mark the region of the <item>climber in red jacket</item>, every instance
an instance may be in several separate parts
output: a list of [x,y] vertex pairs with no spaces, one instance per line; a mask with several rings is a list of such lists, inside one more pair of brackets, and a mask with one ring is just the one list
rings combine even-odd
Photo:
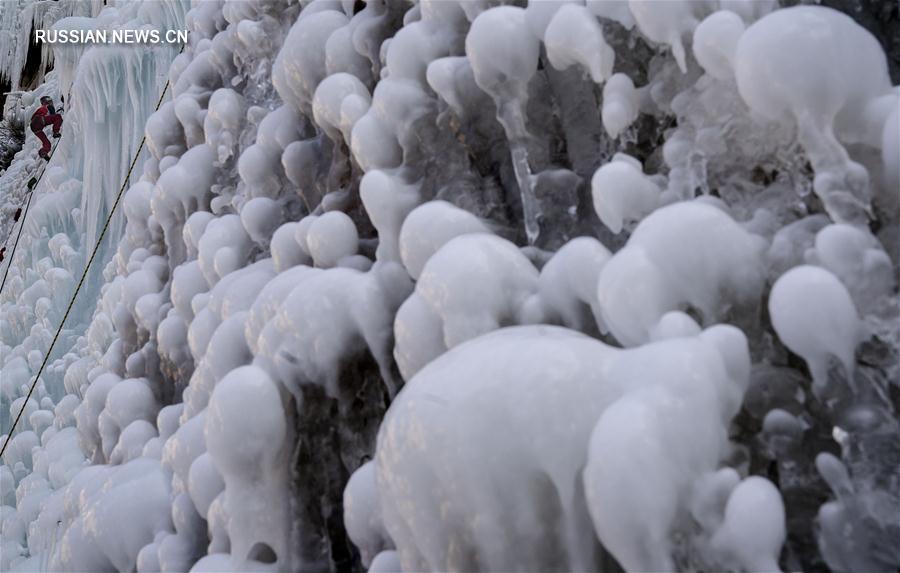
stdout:
[[40,100],[41,105],[31,117],[30,125],[31,129],[42,142],[42,147],[39,153],[40,157],[49,161],[49,153],[51,149],[51,144],[43,130],[48,125],[52,125],[52,135],[55,139],[60,137],[60,131],[62,124],[62,117],[55,112],[52,98],[48,96],[43,96]]

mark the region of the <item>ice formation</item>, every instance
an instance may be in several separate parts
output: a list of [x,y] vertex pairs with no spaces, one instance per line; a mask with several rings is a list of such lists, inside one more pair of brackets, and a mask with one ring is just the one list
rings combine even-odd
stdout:
[[[63,135],[22,223],[10,221],[38,164],[38,140],[31,133],[0,180],[0,233],[22,230],[21,244],[0,265],[9,274],[0,296],[0,498],[0,571],[132,571],[658,571],[897,570],[897,490],[900,209],[900,93],[895,51],[867,5],[848,15],[824,6],[779,7],[776,1],[535,0],[514,5],[492,0],[223,0],[13,1],[0,4],[0,78],[12,87],[3,122],[25,123],[43,95],[66,99]],[[187,28],[187,46],[58,46],[28,54],[32,29]],[[147,141],[67,321],[60,323],[143,135]],[[26,397],[48,352],[47,366]]]
[[[838,222],[859,223],[865,221],[870,211],[870,191],[867,171],[850,157],[841,142],[852,143],[860,140],[867,123],[863,116],[865,107],[874,99],[888,93],[891,86],[885,63],[885,55],[875,38],[846,15],[830,9],[799,6],[773,12],[753,24],[741,36],[735,51],[735,75],[741,95],[753,111],[773,120],[791,119],[797,123],[798,138],[806,151],[816,173],[814,189],[824,203],[830,216]],[[830,37],[844,37],[846,49],[833,57],[829,55]],[[886,117],[876,118],[879,126],[884,126]]]
[[543,38],[549,62],[558,69],[565,69],[574,64],[582,66],[596,83],[601,83],[611,76],[614,63],[615,54],[603,38],[602,29],[597,21],[586,8],[575,5],[561,7],[555,14],[544,32]]
[[[398,550],[404,570],[521,569],[533,566],[582,570],[595,568],[596,539],[587,534],[591,517],[601,540],[628,569],[651,569],[655,563],[629,560],[641,539],[660,541],[654,550],[664,551],[666,534],[683,490],[693,476],[714,468],[726,442],[722,422],[737,410],[750,368],[744,335],[732,327],[715,327],[697,339],[678,339],[627,351],[617,350],[580,334],[556,327],[533,326],[505,329],[464,343],[426,366],[413,377],[389,411],[380,431],[376,460],[376,480],[383,522]],[[646,462],[634,461],[632,439],[640,441],[645,425],[626,413],[635,405],[659,425],[660,448],[679,443],[679,436],[707,436],[708,444],[674,447],[665,454],[648,449]],[[681,474],[687,483],[657,487],[634,479],[642,475],[664,481]],[[639,499],[659,498],[660,512],[633,510]],[[551,424],[545,417],[558,408],[569,412],[567,425]],[[532,485],[523,489],[506,487],[519,479]],[[401,503],[410,494],[419,501],[413,505]],[[507,421],[501,428],[493,422],[499,414]],[[508,450],[507,456],[490,455],[499,448]],[[685,404],[673,403],[673,395],[681,396]],[[662,464],[647,473],[648,463]],[[692,468],[687,474],[671,466]],[[451,513],[440,509],[452,501]],[[436,529],[422,527],[427,523],[440,524]],[[582,485],[579,473],[587,462]],[[591,509],[590,518],[583,509],[586,502]],[[685,354],[696,357],[682,363]]]
[[644,218],[631,235],[625,247],[614,255],[600,272],[597,296],[604,321],[618,341],[629,346],[641,344],[649,340],[650,331],[668,311],[691,309],[698,314],[704,324],[711,324],[724,319],[732,312],[756,308],[765,282],[764,239],[746,232],[727,214],[718,207],[696,200],[669,205]]
[[[832,356],[841,362],[846,378],[853,380],[856,347],[862,338],[863,328],[853,301],[846,287],[831,273],[824,269],[810,266],[798,266],[783,274],[773,286],[769,301],[769,310],[774,328],[785,345],[807,361],[815,383],[822,388],[828,379],[828,359]],[[797,304],[798,297],[803,297],[805,303]]]
[[[56,2],[17,0],[4,3],[4,8],[0,15],[0,81],[8,81],[9,86],[14,90],[22,88],[22,76],[27,64],[36,64],[28,61],[29,51],[32,41],[33,30],[48,30],[59,20],[70,17],[89,17],[98,15],[103,4],[94,0],[64,0]],[[42,83],[46,69],[54,63],[54,52],[50,43],[39,44],[39,60],[35,66],[37,74],[33,80],[38,84]]]
[[660,202],[661,191],[655,182],[644,174],[639,161],[625,154],[617,154],[610,162],[600,167],[593,176],[591,182],[594,208],[603,223],[614,233],[618,234],[627,226],[631,226],[642,219],[656,208]]
[[602,113],[603,124],[610,137],[616,138],[637,119],[639,112],[639,95],[632,80],[626,75],[622,73],[612,75],[604,85]]

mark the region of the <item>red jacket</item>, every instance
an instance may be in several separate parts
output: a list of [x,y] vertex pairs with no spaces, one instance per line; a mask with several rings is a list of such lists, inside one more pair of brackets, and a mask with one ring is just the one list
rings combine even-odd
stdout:
[[41,105],[33,114],[30,122],[30,126],[33,131],[37,131],[43,129],[46,124],[45,120],[46,116],[50,115],[51,111],[49,110],[47,105]]

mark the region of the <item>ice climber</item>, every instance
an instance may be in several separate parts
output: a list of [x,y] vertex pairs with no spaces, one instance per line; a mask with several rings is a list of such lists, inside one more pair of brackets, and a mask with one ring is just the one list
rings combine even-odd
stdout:
[[43,130],[48,125],[52,125],[52,136],[59,139],[62,123],[62,119],[61,115],[56,113],[52,98],[48,96],[44,96],[40,98],[41,106],[35,111],[31,118],[30,125],[31,129],[42,142],[42,147],[39,151],[40,157],[49,161],[49,155],[51,148],[51,144]]

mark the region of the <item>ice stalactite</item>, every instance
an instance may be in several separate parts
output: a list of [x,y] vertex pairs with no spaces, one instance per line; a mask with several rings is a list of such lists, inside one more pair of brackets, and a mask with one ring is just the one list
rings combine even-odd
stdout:
[[[72,122],[71,137],[81,137],[80,144],[70,149],[82,151],[70,159],[76,170],[72,175],[81,180],[85,190],[80,207],[82,212],[95,214],[85,219],[85,243],[94,245],[99,235],[102,224],[110,210],[142,137],[142,121],[152,112],[164,84],[165,71],[176,48],[169,47],[157,50],[135,50],[127,47],[97,46],[86,52],[79,60],[79,74],[73,83],[72,98],[76,102],[69,116]],[[120,237],[125,224],[122,217],[116,217],[110,230],[110,237]],[[102,156],[83,151],[103,149]]]
[[529,136],[525,118],[525,109],[528,98],[528,82],[537,69],[541,43],[532,33],[527,23],[524,10],[513,7],[497,7],[482,12],[473,22],[466,40],[466,51],[478,86],[493,97],[497,108],[497,118],[504,127],[509,142],[513,168],[520,193],[526,233],[529,243],[534,244],[540,232],[540,209],[534,192],[535,182],[529,162],[527,144]]

